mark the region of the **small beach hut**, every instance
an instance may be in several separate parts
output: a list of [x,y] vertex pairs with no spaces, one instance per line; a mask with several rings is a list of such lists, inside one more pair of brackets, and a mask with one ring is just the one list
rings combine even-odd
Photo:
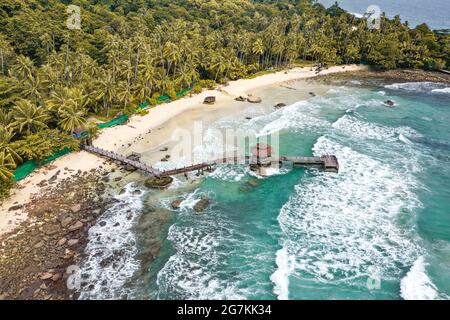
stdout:
[[77,128],[72,132],[72,136],[77,139],[80,139],[87,135],[88,133],[87,129],[83,127],[79,127],[81,128]]
[[271,157],[272,153],[272,148],[270,145],[263,143],[257,143],[256,146],[253,147],[251,151],[253,156],[257,157],[258,158],[266,158]]

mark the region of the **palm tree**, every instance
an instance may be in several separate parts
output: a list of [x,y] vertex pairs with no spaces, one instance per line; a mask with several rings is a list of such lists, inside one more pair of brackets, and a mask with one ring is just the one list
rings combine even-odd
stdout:
[[0,153],[2,153],[12,158],[16,165],[22,161],[22,158],[16,153],[14,144],[12,141],[14,134],[12,128],[0,127]]
[[167,90],[169,86],[169,82],[166,76],[165,71],[163,68],[158,68],[156,69],[155,78],[155,86],[158,90],[160,93],[164,94]]
[[139,66],[139,69],[141,77],[145,82],[146,83],[146,87],[148,91],[148,96],[150,97],[151,96],[153,87],[155,83],[155,74],[156,72],[153,59],[149,56],[147,56],[142,62]]
[[11,156],[6,154],[2,152],[0,152],[0,180],[7,181],[9,181],[13,176],[13,170],[15,169],[15,165],[13,160]]
[[80,128],[85,126],[87,122],[85,118],[86,111],[83,107],[79,105],[77,101],[73,99],[68,99],[65,103],[58,111],[59,116],[60,120],[58,123],[62,130],[70,133],[74,131],[75,129]]
[[43,47],[45,48],[46,58],[48,61],[48,56],[49,58],[51,52],[54,51],[54,43],[52,37],[47,33],[45,33],[39,38]]
[[38,76],[34,77],[35,76],[30,76],[32,77],[28,78],[22,82],[22,86],[23,88],[21,93],[24,98],[31,99],[36,105],[38,104],[38,100],[42,98],[41,92],[43,84],[41,80]]
[[11,113],[7,112],[5,109],[0,109],[0,125],[6,127],[11,121]]
[[23,80],[31,78],[33,74],[33,71],[34,65],[30,58],[20,55],[17,59],[16,63],[13,67],[13,71],[17,76],[19,80]]
[[253,43],[252,48],[252,53],[256,55],[259,55],[259,59],[261,65],[262,63],[262,56],[265,50],[265,48],[263,42],[261,38],[257,38]]
[[14,57],[14,52],[13,48],[10,44],[6,37],[3,36],[3,34],[0,34],[0,73],[3,75],[7,75],[7,69],[9,62],[11,62]]
[[101,79],[97,82],[96,99],[97,100],[102,100],[103,104],[103,108],[107,110],[107,117],[109,116],[109,112],[113,102],[116,94],[115,83],[111,71],[108,70],[102,79]]
[[180,52],[177,45],[169,41],[164,45],[163,52],[163,56],[167,62],[167,68],[166,73],[167,77],[173,64],[174,66],[174,72],[175,74],[177,64],[181,57]]
[[8,126],[16,130],[20,133],[24,133],[27,135],[37,131],[38,129],[47,127],[46,122],[48,117],[45,111],[42,107],[38,107],[28,100],[21,99],[16,102],[15,106],[14,106],[11,111],[13,122]]
[[123,103],[124,108],[122,109],[127,110],[130,103],[133,98],[130,85],[127,81],[122,81],[118,84],[117,89],[117,97],[120,102]]
[[176,82],[180,84],[183,88],[189,87],[193,82],[198,80],[199,79],[199,75],[194,65],[186,63],[179,68],[178,75]]
[[140,79],[135,83],[133,84],[132,91],[134,96],[135,96],[139,103],[139,104],[144,103],[147,97],[147,92],[146,83],[141,79]]

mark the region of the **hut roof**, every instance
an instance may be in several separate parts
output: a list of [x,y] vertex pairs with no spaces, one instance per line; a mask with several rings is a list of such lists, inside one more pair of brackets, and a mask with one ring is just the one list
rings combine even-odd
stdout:
[[73,133],[78,135],[79,134],[83,133],[83,132],[87,131],[87,129],[83,127],[79,127],[81,128],[77,128],[73,130]]

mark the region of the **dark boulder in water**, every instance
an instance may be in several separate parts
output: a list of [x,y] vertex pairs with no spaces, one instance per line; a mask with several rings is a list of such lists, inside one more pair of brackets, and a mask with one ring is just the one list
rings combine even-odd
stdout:
[[384,103],[385,105],[389,107],[393,107],[395,105],[394,101],[390,100],[386,100]]
[[157,177],[153,177],[148,179],[145,181],[145,186],[149,188],[159,189],[163,189],[167,187],[173,182],[173,178],[171,177],[163,177],[159,178]]
[[184,200],[183,198],[179,198],[175,200],[171,203],[172,210],[173,208],[174,210],[179,208],[181,204]]
[[249,180],[248,179],[247,184],[248,184],[252,186],[258,186],[259,184],[259,183],[258,179],[253,178]]
[[195,212],[200,213],[202,212],[208,207],[210,203],[209,199],[205,198],[201,198],[194,206],[194,208]]

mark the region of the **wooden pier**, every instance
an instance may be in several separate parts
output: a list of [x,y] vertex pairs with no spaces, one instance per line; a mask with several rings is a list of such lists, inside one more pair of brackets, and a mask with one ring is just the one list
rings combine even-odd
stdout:
[[292,162],[294,167],[304,167],[317,168],[322,169],[327,172],[339,172],[339,164],[336,156],[332,155],[326,155],[319,157],[281,157],[281,162],[286,161]]
[[253,167],[267,167],[274,164],[281,165],[286,162],[291,162],[295,168],[296,167],[316,168],[321,169],[327,172],[339,172],[339,165],[336,156],[332,155],[327,155],[319,157],[258,157],[253,156],[237,157],[228,157],[174,169],[162,171],[152,167],[144,163],[134,154],[129,157],[125,157],[119,154],[112,152],[90,145],[82,145],[82,149],[95,154],[106,157],[112,160],[117,161],[148,173],[153,176],[160,177],[164,177],[195,171],[203,173],[204,170],[210,171],[213,166],[220,164],[247,164]]
[[102,156],[106,157],[112,160],[118,161],[124,164],[129,165],[137,169],[141,170],[150,174],[154,176],[161,176],[161,171],[150,166],[140,161],[130,159],[116,153],[112,152],[96,147],[89,145],[82,145],[82,149],[89,152]]

